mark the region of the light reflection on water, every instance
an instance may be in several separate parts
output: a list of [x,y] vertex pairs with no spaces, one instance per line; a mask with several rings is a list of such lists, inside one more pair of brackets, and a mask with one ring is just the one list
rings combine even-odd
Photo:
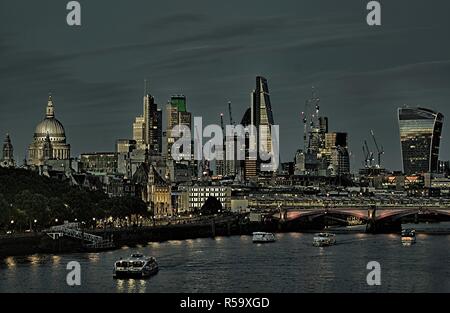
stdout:
[[[337,245],[331,247],[319,248],[311,246],[314,234],[296,233],[277,234],[277,241],[272,244],[257,245],[252,243],[252,236],[240,236],[167,241],[160,243],[150,243],[145,246],[98,253],[59,255],[33,255],[25,257],[10,257],[0,261],[0,292],[162,292],[373,292],[450,292],[449,235],[430,235],[418,234],[417,244],[406,248],[402,247],[399,235],[337,234]],[[126,280],[112,278],[112,269],[114,262],[120,258],[125,258],[136,252],[155,256],[160,266],[160,272],[147,280],[136,279]],[[382,267],[383,285],[374,291],[366,285],[366,266],[369,261],[379,261]],[[71,261],[76,261],[80,263],[82,271],[82,287],[69,288],[66,284],[66,264]]]
[[5,262],[8,269],[11,269],[16,267],[16,262],[14,258],[15,257],[9,257],[5,259]]

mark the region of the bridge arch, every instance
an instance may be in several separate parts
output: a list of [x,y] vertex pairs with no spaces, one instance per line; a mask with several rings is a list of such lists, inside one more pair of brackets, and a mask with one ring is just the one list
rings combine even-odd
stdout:
[[375,218],[376,221],[382,223],[388,221],[394,221],[394,222],[406,217],[415,216],[416,214],[423,215],[427,215],[442,216],[450,218],[450,212],[448,211],[436,209],[420,208],[416,208],[418,209],[407,209],[400,211],[391,211],[384,213],[381,214]]

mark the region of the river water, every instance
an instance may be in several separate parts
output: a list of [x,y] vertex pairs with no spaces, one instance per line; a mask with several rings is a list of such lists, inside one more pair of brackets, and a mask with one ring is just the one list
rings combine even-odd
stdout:
[[[10,257],[0,261],[0,292],[117,292],[121,293],[196,292],[330,292],[450,292],[450,235],[417,234],[417,244],[407,247],[401,245],[399,235],[375,235],[350,233],[337,235],[338,245],[322,248],[312,247],[313,234],[297,233],[277,234],[277,242],[270,244],[253,244],[250,236],[238,236],[163,242],[106,252],[59,255],[35,255],[24,257]],[[115,260],[137,252],[157,257],[161,272],[149,279],[116,280],[112,278],[112,267]],[[81,286],[69,287],[66,282],[67,271],[66,266],[71,260],[81,263]],[[366,278],[369,271],[366,267],[369,261],[378,261],[381,266],[381,286],[368,286]]]

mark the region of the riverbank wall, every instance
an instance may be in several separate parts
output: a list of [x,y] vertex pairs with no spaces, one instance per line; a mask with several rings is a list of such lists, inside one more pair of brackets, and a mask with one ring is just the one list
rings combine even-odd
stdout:
[[[189,223],[147,227],[134,227],[107,229],[85,230],[86,232],[100,236],[106,239],[111,239],[114,243],[114,248],[119,248],[126,245],[131,246],[153,242],[160,242],[170,240],[178,240],[213,237],[220,236],[249,235],[254,231],[264,230],[269,231],[276,231],[274,225],[264,225],[260,223],[252,223],[240,217],[224,218],[206,220],[199,223]],[[44,233],[31,233],[27,234],[13,234],[0,237],[0,257],[24,255],[29,255],[39,253],[69,253],[89,251],[98,251],[94,249],[88,249],[81,240],[71,238],[64,236],[57,239],[53,239]]]

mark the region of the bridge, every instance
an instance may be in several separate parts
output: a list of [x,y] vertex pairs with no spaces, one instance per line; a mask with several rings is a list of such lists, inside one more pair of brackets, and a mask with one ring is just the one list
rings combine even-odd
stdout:
[[115,245],[112,241],[104,239],[103,237],[84,232],[84,230],[81,230],[78,223],[66,223],[66,224],[55,226],[53,226],[46,230],[44,232],[50,237],[54,240],[56,240],[64,236],[70,237],[72,238],[81,240],[83,243],[87,242],[89,243],[85,246],[89,248],[94,248],[96,249],[113,247]]
[[365,209],[360,207],[323,207],[299,209],[281,209],[272,215],[272,219],[276,221],[283,226],[295,226],[295,224],[304,226],[323,223],[323,219],[340,224],[349,225],[353,221],[358,221],[362,224],[367,224],[367,232],[380,232],[396,230],[400,230],[402,219],[409,217],[413,217],[417,221],[421,218],[426,218],[442,220],[450,220],[450,207],[436,206],[398,207],[382,207],[370,206]]

